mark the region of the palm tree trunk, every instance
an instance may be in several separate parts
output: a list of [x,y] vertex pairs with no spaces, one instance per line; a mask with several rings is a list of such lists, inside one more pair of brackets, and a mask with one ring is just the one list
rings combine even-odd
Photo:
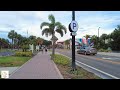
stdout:
[[18,51],[19,49],[19,40],[18,42]]
[[13,40],[12,38],[12,51],[14,49]]
[[52,55],[51,60],[54,60],[55,48],[55,41],[53,39],[52,43],[53,41],[52,51]]

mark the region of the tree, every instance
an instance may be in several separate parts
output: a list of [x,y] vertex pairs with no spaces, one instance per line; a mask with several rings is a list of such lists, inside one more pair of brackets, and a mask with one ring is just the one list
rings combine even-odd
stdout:
[[29,35],[29,43],[32,44],[36,45],[36,36],[31,35],[30,37]]
[[97,48],[98,44],[98,39],[96,35],[93,35],[91,38],[91,42],[95,43],[94,44],[94,47]]
[[14,39],[13,37],[14,43],[14,47],[18,46],[17,45],[18,40],[17,37],[18,35],[16,31],[14,34]]
[[105,44],[105,40],[108,38],[107,34],[102,34],[100,37],[101,40],[104,40],[104,44]]
[[18,34],[17,37],[16,36],[18,43],[17,41],[18,51],[20,47],[20,45],[22,42],[22,37],[23,39],[22,35]]
[[[56,23],[55,18],[51,13],[48,17],[49,21],[52,21],[49,23],[50,22],[45,22],[41,23],[40,27],[42,30],[42,35],[43,35],[47,36],[45,37],[52,36],[52,41],[53,45],[52,50],[52,58],[50,59],[54,60],[55,46],[55,41],[56,43],[55,38],[58,38],[55,36],[55,32],[59,33],[61,36],[62,38],[64,33],[62,32],[64,31],[66,35],[67,30],[66,27],[59,22],[57,22]],[[43,28],[44,27],[46,28]]]
[[70,46],[70,40],[68,39],[69,40],[65,40],[65,45],[67,45],[67,50],[69,46],[69,48],[70,48],[69,44]]
[[9,40],[8,39],[0,38],[0,48],[8,48],[9,46]]
[[37,45],[42,45],[43,43],[43,39],[39,37],[37,39]]
[[22,41],[21,45],[23,52],[25,51],[26,52],[28,48],[29,50],[29,44],[28,46],[29,42],[28,43],[29,39],[25,37],[22,37]]
[[112,38],[111,42],[112,48],[113,50],[120,51],[120,25],[118,25],[116,29],[115,27],[115,29],[111,34],[111,38]]
[[16,36],[16,32],[13,30],[11,30],[8,34],[8,36],[11,40],[12,38],[12,48],[14,48],[14,39]]
[[84,37],[86,38],[86,40],[91,37],[89,36],[91,35],[86,34]]

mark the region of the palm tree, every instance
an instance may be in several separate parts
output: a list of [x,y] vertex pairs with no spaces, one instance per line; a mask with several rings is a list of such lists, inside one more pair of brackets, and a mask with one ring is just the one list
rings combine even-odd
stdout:
[[100,40],[104,40],[104,44],[105,44],[105,40],[108,38],[107,34],[102,34],[100,38],[102,39]]
[[[59,33],[61,36],[62,38],[63,36],[63,31],[64,31],[66,35],[67,31],[66,27],[59,22],[57,22],[56,23],[55,18],[51,13],[48,17],[49,21],[52,21],[49,23],[50,22],[45,22],[41,23],[40,27],[42,30],[42,35],[44,35],[45,33],[46,37],[51,36],[52,36],[52,40],[51,38],[53,44],[52,51],[52,58],[50,59],[54,60],[55,47],[55,43],[57,39],[56,35],[55,37],[55,32]],[[46,28],[44,28],[43,30],[43,26],[44,27]],[[46,27],[45,26],[48,26]],[[55,39],[56,39],[56,40],[55,41]]]
[[43,43],[43,39],[39,37],[37,39],[37,45],[42,45]]
[[36,42],[36,36],[31,35],[30,37],[29,35],[29,42],[30,44],[34,44],[35,46]]
[[13,44],[15,36],[15,32],[16,31],[12,30],[8,33],[8,36],[11,40],[12,38],[12,46],[14,49],[14,44]]
[[97,48],[98,44],[98,39],[96,35],[93,35],[91,38],[91,42],[94,42],[94,47]]
[[69,44],[70,46],[70,40],[69,39],[65,41],[65,45],[67,45],[67,50],[69,46],[69,48],[70,48]]
[[16,47],[18,41],[17,37],[18,35],[16,31],[14,34],[14,46]]
[[86,40],[91,37],[90,36],[90,35],[85,34],[87,35],[83,36],[87,39]]
[[19,34],[18,33],[16,39],[17,37],[17,41],[18,51],[19,49],[20,45],[22,42],[22,36]]

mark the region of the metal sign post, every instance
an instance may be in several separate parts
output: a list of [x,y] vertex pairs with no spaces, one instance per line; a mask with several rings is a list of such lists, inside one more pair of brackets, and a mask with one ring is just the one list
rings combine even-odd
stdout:
[[78,29],[78,24],[75,20],[75,11],[72,11],[72,20],[70,24],[69,25],[69,29],[71,33],[72,39],[72,67],[73,71],[76,70],[75,57],[75,39],[76,33]]
[[[72,66],[73,70],[76,70],[75,57],[75,35],[72,35]],[[72,20],[75,20],[75,11],[72,11]],[[73,29],[75,25],[73,23]]]

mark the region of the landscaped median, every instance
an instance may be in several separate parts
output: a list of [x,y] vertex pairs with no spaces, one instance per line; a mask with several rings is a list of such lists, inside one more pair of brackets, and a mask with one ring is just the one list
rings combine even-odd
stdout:
[[71,65],[71,61],[69,60],[70,59],[64,56],[59,54],[55,54],[55,57],[54,62],[55,62],[57,66],[64,78],[65,79],[101,79],[101,78],[92,73],[87,71],[82,68],[77,66],[77,70],[75,71],[70,71],[72,70]]
[[26,62],[32,57],[32,53],[30,52],[22,52],[18,51],[17,53],[16,51],[14,56],[10,56],[0,57],[0,66],[3,67],[13,67],[20,66]]
[[26,57],[12,56],[9,56],[5,57],[0,57],[0,66],[5,67],[13,67],[20,66],[30,59],[30,57]]

